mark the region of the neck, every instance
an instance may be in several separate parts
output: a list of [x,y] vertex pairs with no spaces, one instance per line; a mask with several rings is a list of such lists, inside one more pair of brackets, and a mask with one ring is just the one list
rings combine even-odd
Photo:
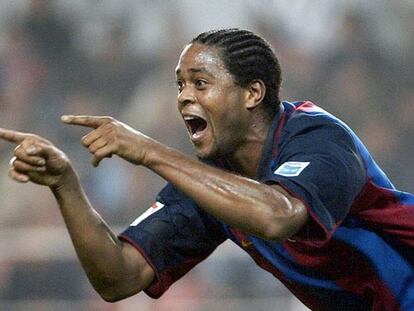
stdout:
[[229,165],[231,170],[242,175],[250,178],[254,178],[256,177],[259,164],[262,157],[263,150],[265,143],[272,121],[268,116],[256,115],[248,132],[244,143],[232,154],[225,158],[226,163]]

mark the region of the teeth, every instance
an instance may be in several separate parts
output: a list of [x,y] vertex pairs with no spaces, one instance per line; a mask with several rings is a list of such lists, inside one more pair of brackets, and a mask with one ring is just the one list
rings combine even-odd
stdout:
[[196,119],[196,117],[192,116],[186,116],[185,115],[184,120],[188,121]]

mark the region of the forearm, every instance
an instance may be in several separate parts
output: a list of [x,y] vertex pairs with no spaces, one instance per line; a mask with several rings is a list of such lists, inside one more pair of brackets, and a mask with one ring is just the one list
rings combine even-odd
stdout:
[[39,136],[0,128],[0,138],[18,144],[14,152],[9,173],[10,177],[19,182],[32,182],[50,187],[59,204],[60,209],[79,258],[92,284],[105,300],[112,301],[127,297],[141,290],[150,284],[154,276],[153,270],[138,251],[129,244],[120,242],[96,211],[91,206],[80,184],[78,177],[66,155],[49,141]]
[[211,167],[157,142],[124,124],[109,117],[79,116],[65,116],[64,121],[73,124],[91,127],[95,129],[83,138],[82,142],[93,155],[93,164],[98,165],[101,160],[111,155],[115,154],[132,163],[145,166],[173,184],[196,202],[205,211],[232,226],[266,239],[277,240],[282,240],[294,234],[307,221],[307,214],[306,210],[301,202],[285,193],[280,187],[266,185],[262,183]]
[[[86,196],[80,184],[78,177],[72,169],[61,184],[55,187],[50,187],[57,201],[77,254],[84,269],[91,283],[101,296],[107,300],[117,300],[111,297],[121,296],[121,298],[131,295],[146,287],[148,282],[144,279],[140,280],[137,276],[141,275],[136,273],[140,267],[133,267],[127,255],[126,245],[118,240],[118,239],[98,213],[94,210]],[[143,269],[146,269],[145,262],[142,262]],[[145,271],[145,276],[151,271]]]
[[173,184],[196,202],[202,209],[233,227],[242,229],[244,231],[266,239],[282,240],[295,233],[304,222],[303,215],[298,217],[298,208],[303,208],[301,202],[295,199],[289,200],[285,194],[268,185],[207,165],[183,154],[158,143],[154,142],[145,159],[144,165]]

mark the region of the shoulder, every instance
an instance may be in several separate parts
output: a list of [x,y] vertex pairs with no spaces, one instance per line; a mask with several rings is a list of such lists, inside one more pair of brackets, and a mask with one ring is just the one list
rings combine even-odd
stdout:
[[301,127],[305,128],[310,126],[335,124],[345,128],[348,128],[345,123],[338,118],[322,108],[318,106],[312,102],[308,101],[301,102],[292,102],[294,103],[283,102],[287,118],[286,126],[289,126],[289,128],[297,128]]
[[337,117],[328,112],[310,101],[304,101],[302,102],[296,102],[292,103],[284,102],[286,117],[285,125],[283,129],[283,135],[285,139],[303,135],[318,136],[322,139],[326,139],[331,140],[340,138],[353,142],[356,136],[349,126]]

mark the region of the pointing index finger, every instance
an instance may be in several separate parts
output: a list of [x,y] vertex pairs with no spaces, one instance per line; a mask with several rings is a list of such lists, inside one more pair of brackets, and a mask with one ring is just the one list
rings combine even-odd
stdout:
[[10,142],[19,144],[20,143],[29,135],[27,134],[13,130],[3,129],[5,128],[0,128],[0,139],[2,139]]
[[99,116],[77,115],[62,115],[61,120],[65,123],[74,125],[78,125],[92,128],[96,128],[110,121],[110,117],[100,116]]

